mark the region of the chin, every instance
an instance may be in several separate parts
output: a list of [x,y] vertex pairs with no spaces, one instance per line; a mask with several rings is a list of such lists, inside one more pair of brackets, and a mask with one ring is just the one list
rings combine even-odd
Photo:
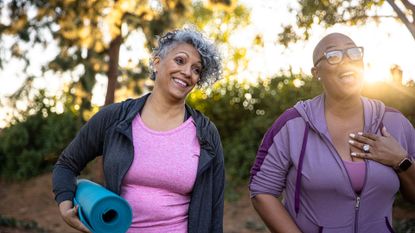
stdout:
[[184,91],[172,90],[170,93],[173,98],[179,101],[184,100],[186,99],[191,90],[189,91]]

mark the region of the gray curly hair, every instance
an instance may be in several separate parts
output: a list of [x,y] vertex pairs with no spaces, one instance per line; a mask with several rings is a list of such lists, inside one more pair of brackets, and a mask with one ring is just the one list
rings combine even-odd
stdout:
[[[182,43],[187,43],[195,47],[201,57],[202,63],[202,69],[199,81],[198,82],[198,86],[210,85],[220,79],[222,73],[221,58],[216,46],[203,35],[203,34],[192,27],[187,27],[189,28],[178,29],[168,32],[164,35],[158,38],[158,46],[153,49],[152,58],[149,66],[153,67],[153,62],[154,58],[158,57],[162,58],[176,45]],[[151,75],[151,79],[155,81],[156,74],[152,68]]]

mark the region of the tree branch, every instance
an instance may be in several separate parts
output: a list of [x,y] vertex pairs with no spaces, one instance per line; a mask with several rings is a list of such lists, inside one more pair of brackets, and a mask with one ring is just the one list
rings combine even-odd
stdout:
[[400,19],[405,25],[408,29],[412,35],[415,40],[415,24],[412,24],[408,19],[404,13],[402,11],[396,4],[394,0],[387,0],[387,1],[391,6],[397,14]]
[[352,17],[354,18],[345,19],[341,19],[337,21],[337,23],[346,24],[350,22],[352,20],[371,19],[374,20],[381,18],[388,18],[397,19],[395,20],[401,19],[398,16],[394,15],[365,15],[367,16]]
[[401,1],[406,8],[412,11],[412,13],[415,13],[415,5],[411,3],[407,0],[401,0]]

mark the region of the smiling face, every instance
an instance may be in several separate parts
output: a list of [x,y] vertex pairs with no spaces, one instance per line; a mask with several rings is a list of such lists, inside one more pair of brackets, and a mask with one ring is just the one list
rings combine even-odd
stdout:
[[[323,38],[316,47],[313,54],[313,62],[317,64],[312,69],[312,73],[314,77],[318,77],[320,78],[326,94],[328,97],[341,98],[345,98],[360,95],[363,83],[363,59],[351,60],[350,58],[345,52],[347,49],[356,47],[356,44],[348,37],[339,33],[333,33]],[[329,53],[334,50],[343,51],[343,58],[339,64],[330,64],[325,57],[325,53]]]
[[177,44],[173,44],[169,51],[162,57],[156,57],[154,60],[154,68],[156,72],[155,86],[153,91],[160,91],[169,98],[172,98],[179,101],[184,101],[190,91],[194,88],[198,81],[199,81],[202,69],[202,64],[200,55],[193,45],[186,43],[181,43]]

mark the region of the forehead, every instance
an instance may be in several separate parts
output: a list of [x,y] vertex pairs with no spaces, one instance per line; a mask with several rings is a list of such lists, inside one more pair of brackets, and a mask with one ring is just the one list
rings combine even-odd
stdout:
[[335,49],[342,49],[350,47],[357,46],[356,45],[352,39],[345,35],[339,33],[335,33],[327,36],[322,39],[317,45],[315,49],[313,58],[315,59],[318,57],[322,56],[324,52]]
[[182,53],[190,57],[194,57],[196,59],[200,60],[200,55],[198,51],[192,44],[186,43],[176,43],[178,44],[173,44],[172,47],[168,53],[169,54],[174,56],[174,55]]
[[326,39],[322,41],[321,45],[321,49],[325,50],[325,51],[330,49],[333,48],[340,48],[348,46],[354,46],[355,44],[349,37],[338,35],[334,36],[328,37]]

